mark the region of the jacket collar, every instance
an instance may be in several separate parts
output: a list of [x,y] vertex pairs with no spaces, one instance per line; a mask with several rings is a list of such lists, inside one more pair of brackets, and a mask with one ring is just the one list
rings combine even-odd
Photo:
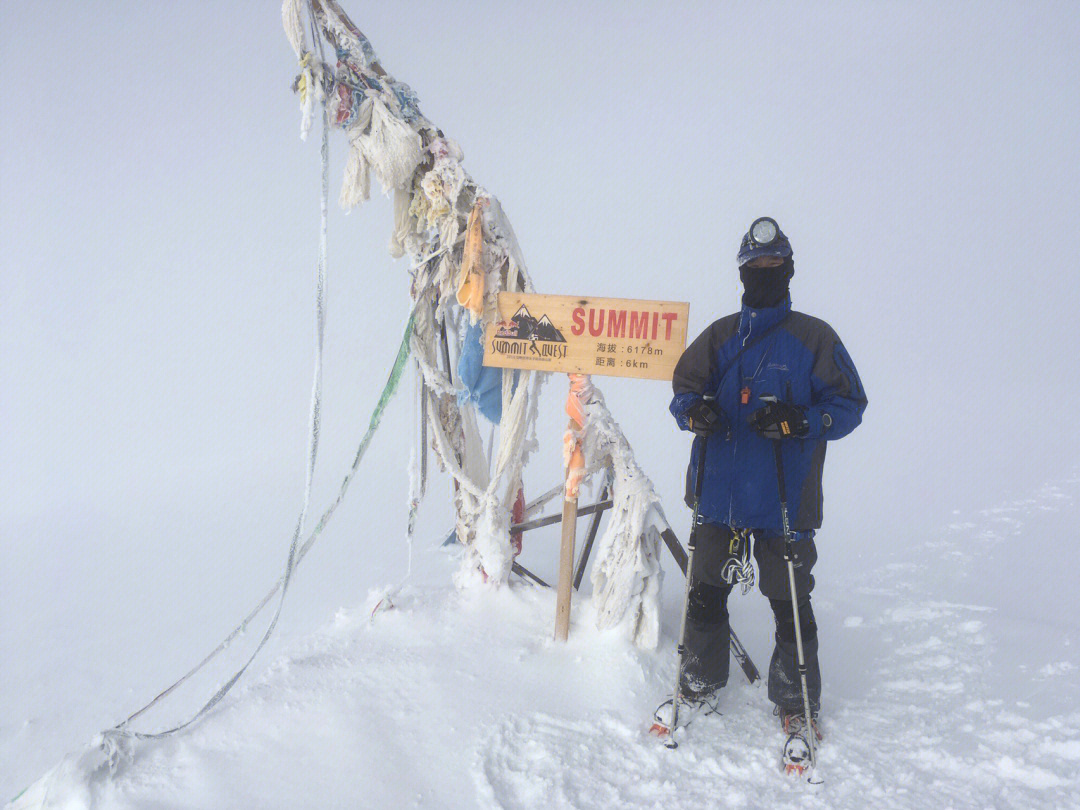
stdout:
[[767,308],[752,308],[744,304],[740,313],[739,332],[744,342],[752,336],[758,334],[783,320],[791,312],[791,300],[789,295],[778,306]]

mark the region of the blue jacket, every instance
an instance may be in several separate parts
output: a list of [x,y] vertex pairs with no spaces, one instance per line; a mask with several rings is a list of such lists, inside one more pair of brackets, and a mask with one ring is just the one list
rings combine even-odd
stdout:
[[[704,520],[740,528],[782,530],[773,442],[758,435],[749,425],[749,415],[766,404],[761,397],[771,397],[804,407],[810,430],[805,437],[781,440],[791,530],[807,532],[822,526],[821,480],[827,442],[847,435],[860,423],[867,400],[854,364],[835,332],[823,321],[792,310],[789,298],[775,308],[754,309],[744,306],[741,311],[714,322],[683,353],[674,371],[671,412],[682,429],[690,430],[685,412],[711,390],[731,427],[715,432],[708,440],[700,513]],[[692,505],[699,442],[695,442],[687,475],[687,504]],[[732,362],[742,346],[778,323],[778,327]]]

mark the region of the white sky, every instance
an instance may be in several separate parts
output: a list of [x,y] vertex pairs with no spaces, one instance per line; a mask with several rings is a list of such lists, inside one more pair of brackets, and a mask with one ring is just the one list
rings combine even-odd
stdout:
[[[834,325],[860,369],[871,402],[862,428],[829,454],[825,528],[855,544],[868,523],[888,523],[900,539],[964,505],[984,505],[1071,467],[1078,448],[1077,263],[1080,9],[1073,3],[605,3],[601,4],[345,2],[346,10],[371,39],[386,68],[417,91],[425,114],[462,145],[470,173],[503,201],[540,291],[690,301],[693,333],[738,306],[734,255],[746,226],[759,214],[776,217],[795,247],[794,305]],[[275,3],[8,3],[0,6],[0,330],[0,653],[21,652],[42,633],[79,635],[90,620],[114,623],[111,653],[143,642],[122,630],[128,611],[161,610],[160,636],[187,622],[208,622],[207,641],[229,627],[256,593],[226,594],[232,581],[273,581],[300,505],[312,354],[314,265],[318,222],[318,146],[300,142],[298,105],[288,88],[296,70]],[[390,203],[377,195],[363,210],[331,216],[324,438],[313,507],[318,510],[336,491],[393,358],[408,305],[405,266],[389,260]],[[401,395],[372,450],[367,478],[342,514],[320,575],[332,603],[400,573],[412,407]],[[665,383],[598,381],[675,519],[687,443],[668,418]],[[538,459],[533,486],[547,488],[558,466],[562,383],[548,386],[548,460]],[[190,604],[148,606],[143,588],[172,581]],[[332,195],[338,190],[345,150],[333,139]],[[325,609],[313,587],[295,598]],[[429,517],[431,532],[446,523],[446,511]],[[389,537],[377,553],[361,541]],[[160,681],[177,668],[163,660]]]

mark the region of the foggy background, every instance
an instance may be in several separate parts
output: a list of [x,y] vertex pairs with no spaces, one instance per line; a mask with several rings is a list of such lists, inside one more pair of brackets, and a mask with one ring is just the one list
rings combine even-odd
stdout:
[[[819,582],[840,592],[869,556],[903,555],[905,539],[939,529],[955,512],[985,507],[1074,470],[1077,447],[1077,241],[1080,12],[1070,3],[736,3],[466,4],[343,1],[344,9],[371,40],[386,70],[418,92],[423,113],[464,148],[467,170],[504,204],[539,292],[690,301],[691,337],[740,304],[735,256],[742,234],[756,216],[774,216],[794,245],[793,307],[828,320],[850,351],[870,397],[863,427],[829,449]],[[279,576],[302,499],[312,365],[319,194],[318,132],[300,142],[295,60],[282,31],[277,2],[0,4],[0,267],[0,426],[0,797],[8,797],[102,727],[115,724],[202,658]],[[347,216],[336,204],[346,144],[331,133],[331,218],[322,438],[311,511],[317,517],[336,493],[388,373],[408,314],[407,267],[387,255],[392,206],[381,194]],[[415,419],[410,375],[395,398],[346,501],[299,572],[282,618],[282,636],[306,632],[404,574],[409,455]],[[689,442],[666,413],[671,387],[661,382],[596,378],[680,534],[690,519],[678,500]],[[540,449],[526,472],[527,497],[559,480],[565,380],[554,376],[546,385]],[[451,524],[448,478],[434,477],[422,512],[416,554],[429,557]],[[557,539],[526,536],[527,565],[553,578]],[[1027,587],[1050,574],[1054,561],[1029,561]],[[766,602],[736,608],[767,622]],[[768,639],[746,643],[765,659]]]

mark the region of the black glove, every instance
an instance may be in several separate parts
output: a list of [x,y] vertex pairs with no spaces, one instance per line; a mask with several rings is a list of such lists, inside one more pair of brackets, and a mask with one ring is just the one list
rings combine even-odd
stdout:
[[809,432],[809,424],[803,408],[783,402],[773,402],[754,412],[749,419],[751,426],[766,439],[781,439],[803,437]]
[[727,420],[722,410],[718,407],[713,399],[702,399],[690,407],[685,413],[691,432],[698,436],[707,437],[720,430],[727,430]]

